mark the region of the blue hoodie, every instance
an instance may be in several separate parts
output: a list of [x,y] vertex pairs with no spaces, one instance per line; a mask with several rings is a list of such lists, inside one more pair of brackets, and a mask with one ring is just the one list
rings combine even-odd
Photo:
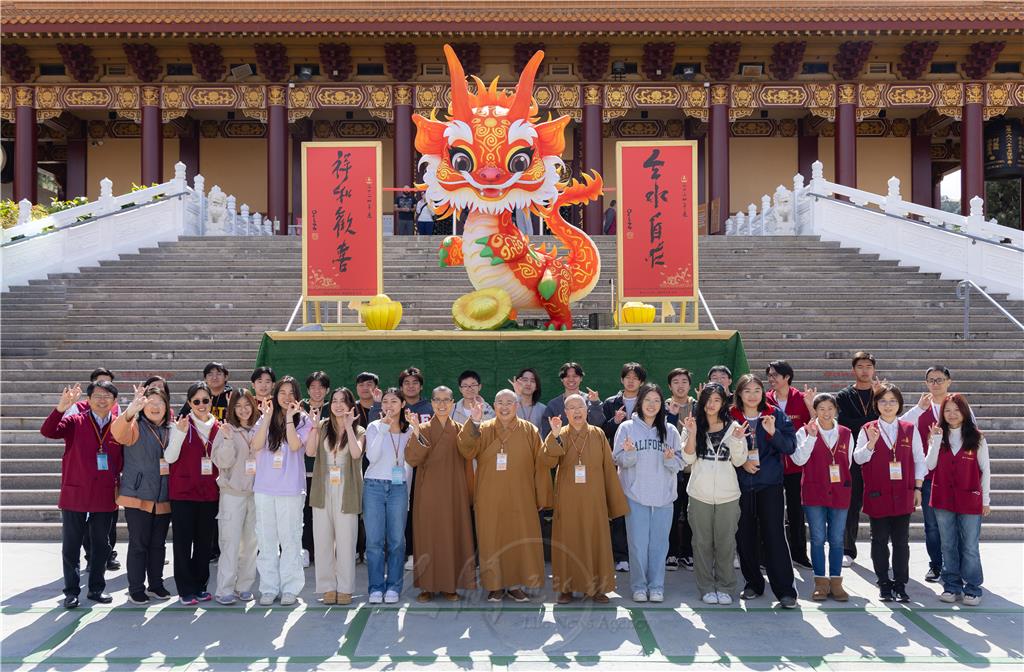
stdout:
[[[659,507],[673,504],[677,496],[676,475],[683,467],[680,435],[674,426],[667,425],[665,443],[661,442],[656,428],[648,425],[634,412],[632,417],[620,424],[614,438],[613,460],[619,467],[619,477],[624,492],[629,499],[645,506]],[[627,436],[631,438],[635,448],[633,451],[625,451],[624,444]],[[673,456],[667,460],[663,453],[665,446],[672,446]]]
[[[786,413],[770,405],[771,414],[775,417],[775,433],[769,438],[760,419],[756,423],[754,435],[747,439],[751,451],[756,444],[760,461],[760,470],[755,474],[751,474],[741,467],[736,469],[741,492],[755,492],[766,487],[782,484],[784,475],[782,455],[792,455],[796,448],[796,431]],[[732,417],[742,424],[745,420],[741,413],[733,409]]]

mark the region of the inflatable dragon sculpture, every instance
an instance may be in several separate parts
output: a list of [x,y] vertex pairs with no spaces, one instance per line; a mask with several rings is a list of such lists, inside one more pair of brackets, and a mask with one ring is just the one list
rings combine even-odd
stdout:
[[[513,318],[517,309],[543,309],[548,313],[547,329],[571,329],[571,304],[589,295],[600,275],[600,258],[594,242],[582,231],[565,221],[559,213],[560,206],[587,203],[601,195],[603,181],[598,174],[584,175],[582,180],[561,181],[559,170],[563,169],[564,133],[570,118],[565,116],[540,122],[532,88],[544,52],[537,52],[525,66],[513,95],[497,89],[497,78],[488,86],[475,76],[476,93],[470,93],[463,68],[450,46],[444,46],[451,78],[451,100],[446,120],[412,115],[417,128],[415,147],[422,155],[423,184],[418,185],[436,214],[444,218],[468,210],[463,236],[448,236],[439,251],[441,266],[464,265],[475,289],[507,294]],[[558,247],[535,246],[516,226],[513,218],[516,208],[539,216],[567,249],[566,256],[558,256]]]

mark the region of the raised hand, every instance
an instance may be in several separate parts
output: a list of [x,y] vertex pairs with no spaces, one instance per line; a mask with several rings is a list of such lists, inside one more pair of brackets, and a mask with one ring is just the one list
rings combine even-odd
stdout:
[[382,409],[380,416],[382,423],[387,425],[391,425],[393,421],[393,411],[390,409]]
[[926,392],[921,395],[917,405],[921,410],[927,410],[930,406],[932,402],[932,394]]
[[76,384],[73,386],[65,386],[63,390],[56,409],[62,413],[66,411],[78,401],[82,392],[80,384]]
[[473,422],[478,424],[482,421],[484,410],[482,401],[479,399],[470,403],[470,416]]
[[773,414],[769,416],[764,416],[762,420],[762,424],[766,432],[770,435],[774,434],[776,427],[776,419]]
[[691,415],[687,415],[683,421],[683,427],[691,436],[695,435],[696,431],[696,422],[695,418]]
[[620,408],[616,410],[614,417],[614,422],[617,424],[621,424],[625,420],[626,416],[626,411],[624,407],[620,407]]
[[882,385],[887,384],[887,379],[879,379],[878,376],[875,376],[872,381],[872,389],[873,393],[877,393],[881,389]]
[[187,432],[189,423],[187,416],[182,416],[176,421],[175,425],[178,430],[182,432]]
[[356,422],[356,408],[350,408],[346,413],[342,415],[342,420],[343,426],[346,430],[353,427]]
[[697,397],[699,398],[702,391],[705,389],[706,385],[705,383],[702,383],[698,385],[697,390]]
[[813,400],[817,393],[817,388],[805,385],[803,389],[805,406],[807,406],[808,410],[813,411]]
[[415,436],[419,437],[420,434],[419,421],[418,415],[413,412],[409,409],[405,409],[405,418],[412,430]]
[[592,402],[599,402],[601,399],[598,391],[592,389],[587,386],[587,399]]
[[665,403],[665,408],[667,413],[674,415],[679,415],[680,408],[680,404],[673,399],[669,398]]
[[321,413],[321,408],[311,408],[309,415],[312,424],[315,426],[319,424]]
[[383,397],[383,391],[378,387],[372,391],[372,398],[375,403],[380,403]]
[[521,397],[523,393],[522,389],[522,385],[521,381],[517,378],[509,378],[508,381],[512,389],[517,396],[517,397]]
[[259,402],[260,410],[262,415],[269,416],[273,411],[273,403],[271,399],[266,399]]
[[555,437],[559,436],[561,430],[563,426],[563,423],[560,416],[552,416],[549,421],[551,432]]
[[301,404],[297,401],[293,401],[288,404],[286,411],[286,416],[290,417],[302,412]]
[[125,413],[128,416],[134,417],[145,405],[147,401],[145,394],[145,388],[138,386],[134,386],[134,395],[132,400],[126,409]]
[[805,425],[804,428],[808,436],[814,437],[818,436],[819,429],[816,417]]
[[930,436],[941,436],[942,432],[940,425],[936,422],[931,425],[929,429]]
[[749,423],[745,422],[743,424],[735,427],[731,435],[735,438],[748,438],[751,434],[749,426]]
[[873,449],[880,435],[880,431],[877,424],[871,424],[864,428],[868,439],[869,446],[870,444]]
[[635,451],[635,446],[630,436],[626,436],[623,446],[624,450],[630,452]]

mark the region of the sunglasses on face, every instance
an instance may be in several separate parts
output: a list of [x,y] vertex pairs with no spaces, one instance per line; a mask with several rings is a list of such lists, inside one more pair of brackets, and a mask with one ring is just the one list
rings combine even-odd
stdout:
[[208,405],[212,402],[210,398],[206,398],[204,399],[192,399],[190,402],[192,406]]

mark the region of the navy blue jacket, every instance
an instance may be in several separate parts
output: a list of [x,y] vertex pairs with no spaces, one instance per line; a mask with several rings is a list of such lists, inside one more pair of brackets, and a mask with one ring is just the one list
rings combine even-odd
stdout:
[[[770,407],[775,420],[775,432],[769,439],[762,422],[758,421],[754,435],[748,438],[751,451],[756,444],[760,461],[760,470],[755,474],[750,474],[741,467],[736,469],[741,492],[755,492],[764,488],[782,484],[784,475],[782,455],[792,455],[796,448],[796,431],[791,422],[784,412],[774,407]],[[745,422],[740,413],[739,423]]]

